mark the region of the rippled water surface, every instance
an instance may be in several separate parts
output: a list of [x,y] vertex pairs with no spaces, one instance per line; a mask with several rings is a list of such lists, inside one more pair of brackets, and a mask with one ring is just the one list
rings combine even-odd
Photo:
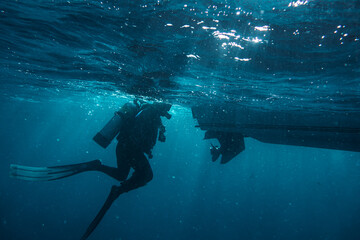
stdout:
[[112,94],[120,95],[124,93],[166,99],[183,104],[213,100],[270,108],[302,108],[332,110],[358,110],[360,95],[360,5],[358,1],[261,1],[1,1],[0,6],[1,89],[2,94],[12,97],[33,98],[37,95],[47,98],[65,98],[71,95],[90,93],[90,97]]

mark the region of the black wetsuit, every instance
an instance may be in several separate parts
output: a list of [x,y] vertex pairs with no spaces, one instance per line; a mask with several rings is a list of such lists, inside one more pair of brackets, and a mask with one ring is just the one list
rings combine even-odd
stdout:
[[[171,105],[165,105],[161,108],[153,104],[144,104],[141,107],[135,104],[126,104],[119,113],[123,119],[123,125],[117,138],[118,142],[116,149],[117,164],[117,168],[110,167],[103,165],[98,166],[97,170],[101,171],[122,182],[120,186],[113,186],[109,195],[100,211],[90,225],[81,239],[84,240],[91,234],[103,217],[115,199],[123,193],[141,187],[153,179],[153,173],[147,157],[152,158],[151,151],[155,144],[158,138],[158,131],[160,135],[159,141],[165,141],[164,133],[165,129],[161,121],[160,116],[165,116]],[[127,178],[131,168],[135,169],[132,175],[128,180]]]
[[[126,120],[123,125],[117,138],[118,142],[116,149],[116,153],[118,169],[118,179],[125,180],[122,184],[123,190],[126,192],[139,187],[143,186],[153,178],[153,173],[147,157],[152,158],[151,150],[157,142],[159,128],[163,127],[159,114],[150,104],[146,104],[126,117],[125,115]],[[135,169],[132,176],[126,181],[131,168]]]

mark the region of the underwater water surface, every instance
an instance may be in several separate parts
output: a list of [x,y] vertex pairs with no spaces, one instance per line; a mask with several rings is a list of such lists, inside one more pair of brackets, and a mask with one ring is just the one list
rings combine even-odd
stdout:
[[242,106],[266,111],[327,112],[360,114],[360,5],[358,1],[264,1],[13,1],[0,1],[0,122],[1,126],[0,165],[0,239],[79,239],[102,205],[112,185],[119,183],[100,173],[88,172],[53,182],[27,182],[9,178],[9,164],[19,164],[33,166],[51,166],[77,163],[100,158],[106,164],[115,166],[115,140],[105,151],[91,139],[123,104],[137,97],[149,100],[167,101],[173,104],[171,120],[165,120],[167,141],[156,145],[150,163],[154,172],[154,179],[145,186],[119,197],[89,239],[352,239],[360,239],[360,153],[356,152],[262,143],[249,137],[245,139],[246,150],[225,165],[211,162],[210,143],[217,144],[215,140],[204,141],[204,132],[195,127],[198,123],[192,116],[191,107],[203,104]]

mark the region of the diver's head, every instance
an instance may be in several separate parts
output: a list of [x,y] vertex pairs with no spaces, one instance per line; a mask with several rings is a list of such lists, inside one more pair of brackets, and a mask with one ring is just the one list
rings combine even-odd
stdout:
[[151,105],[158,111],[160,116],[163,116],[167,118],[168,119],[172,118],[171,117],[171,116],[168,112],[170,109],[172,105],[168,103],[156,102]]

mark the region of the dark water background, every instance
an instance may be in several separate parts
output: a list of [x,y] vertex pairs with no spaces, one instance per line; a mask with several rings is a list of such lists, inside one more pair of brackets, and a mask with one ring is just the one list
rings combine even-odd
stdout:
[[36,183],[15,180],[7,177],[10,163],[39,166],[68,164],[101,158],[105,164],[115,165],[115,143],[105,151],[90,140],[119,106],[132,99],[134,95],[166,100],[174,103],[172,120],[164,121],[167,128],[167,142],[156,144],[151,162],[155,178],[145,187],[121,196],[112,207],[90,239],[360,239],[360,153],[266,144],[246,138],[246,150],[225,166],[210,162],[209,143],[202,140],[204,133],[196,128],[189,106],[205,102],[239,104],[268,111],[273,109],[307,111],[360,112],[360,3],[356,1],[187,1],[0,1],[0,112],[1,140],[0,151],[0,239],[78,239],[98,211],[115,181],[98,173],[86,173],[59,181]]

